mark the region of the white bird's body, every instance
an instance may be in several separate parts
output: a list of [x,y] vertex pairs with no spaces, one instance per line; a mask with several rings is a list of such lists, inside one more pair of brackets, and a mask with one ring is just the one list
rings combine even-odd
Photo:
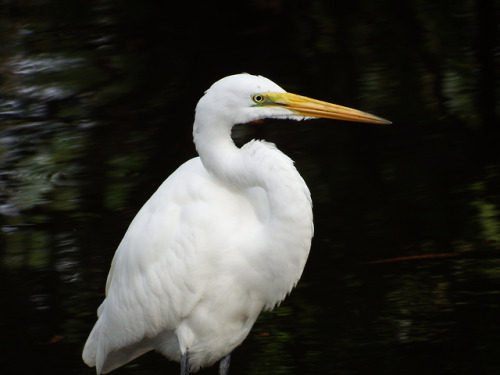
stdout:
[[279,106],[257,105],[256,93],[274,93],[291,96],[267,78],[245,75],[226,77],[212,86],[198,103],[193,134],[199,157],[186,162],[163,183],[134,218],[115,254],[106,285],[106,298],[98,310],[98,319],[86,343],[83,358],[88,365],[96,367],[98,373],[106,373],[150,350],[157,350],[170,359],[178,361],[189,351],[188,370],[196,371],[203,366],[208,366],[227,355],[246,338],[261,310],[272,308],[286,297],[299,280],[306,262],[313,234],[312,207],[309,190],[290,159],[269,142],[252,141],[238,149],[229,136],[233,125],[263,118],[303,118],[304,114]]

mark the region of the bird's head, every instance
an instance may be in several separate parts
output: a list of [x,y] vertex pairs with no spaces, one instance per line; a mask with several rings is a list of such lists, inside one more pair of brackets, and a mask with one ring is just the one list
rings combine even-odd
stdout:
[[297,120],[315,118],[329,118],[350,121],[383,124],[390,124],[388,120],[360,111],[294,94],[288,93],[276,84],[265,77],[246,74],[238,74],[226,77],[214,83],[200,100],[196,109],[196,117],[201,116],[212,119],[231,127],[235,124],[245,123],[266,118],[285,118]]

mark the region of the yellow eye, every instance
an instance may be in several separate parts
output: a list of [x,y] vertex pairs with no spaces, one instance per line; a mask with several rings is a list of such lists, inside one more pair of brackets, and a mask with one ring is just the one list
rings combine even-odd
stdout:
[[255,103],[260,104],[264,103],[266,99],[264,94],[253,94],[251,98]]

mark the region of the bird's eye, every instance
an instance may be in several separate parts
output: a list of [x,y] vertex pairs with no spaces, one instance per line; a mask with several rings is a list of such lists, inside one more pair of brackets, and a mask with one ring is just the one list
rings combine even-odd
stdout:
[[261,94],[255,94],[251,97],[254,102],[258,104],[263,104],[261,103],[265,102],[265,96]]

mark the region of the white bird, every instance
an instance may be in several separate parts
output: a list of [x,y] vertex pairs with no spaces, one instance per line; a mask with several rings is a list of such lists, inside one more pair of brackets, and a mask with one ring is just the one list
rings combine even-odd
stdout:
[[226,77],[213,84],[197,104],[193,131],[194,141],[199,156],[184,163],[166,180],[144,205],[130,225],[114,256],[106,285],[106,297],[98,310],[98,319],[85,345],[83,358],[87,365],[96,367],[97,374],[109,372],[151,350],[156,350],[172,360],[181,362],[181,374],[195,372],[220,360],[220,374],[228,373],[230,354],[245,339],[262,310],[270,310],[281,302],[297,283],[303,271],[310,248],[313,231],[312,204],[309,189],[289,158],[270,143],[254,140],[239,148],[231,140],[231,130],[234,125],[266,118],[298,120],[319,117],[371,123],[388,124],[387,120],[356,110],[288,93],[267,78],[245,74]]

